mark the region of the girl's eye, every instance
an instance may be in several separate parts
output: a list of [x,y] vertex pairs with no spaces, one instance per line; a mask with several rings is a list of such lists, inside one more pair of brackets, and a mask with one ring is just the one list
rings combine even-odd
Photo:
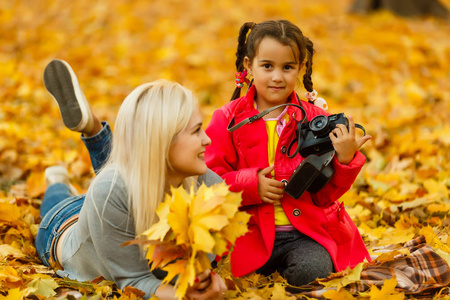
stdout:
[[286,65],[284,68],[287,70],[295,69],[294,68],[294,67],[290,65]]
[[264,63],[263,68],[268,69],[272,66],[269,64],[265,64]]
[[193,132],[196,134],[200,133],[201,129],[201,127],[199,127]]

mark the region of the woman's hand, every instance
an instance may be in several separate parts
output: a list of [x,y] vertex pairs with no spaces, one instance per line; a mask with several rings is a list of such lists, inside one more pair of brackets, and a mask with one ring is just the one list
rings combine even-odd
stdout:
[[355,134],[355,125],[352,117],[348,115],[349,126],[348,131],[346,126],[342,124],[337,124],[335,129],[330,132],[329,136],[332,142],[333,146],[336,151],[336,155],[337,159],[341,164],[348,165],[353,159],[355,154],[362,146],[362,145],[373,137],[366,135],[357,140],[356,141]]
[[227,288],[222,278],[217,274],[210,270],[200,273],[197,277],[193,287],[189,288],[186,294],[187,299],[204,300],[213,300],[217,299],[219,300],[224,299],[226,294]]
[[[188,288],[184,299],[195,300],[220,300],[224,299],[226,294],[227,288],[224,282],[220,276],[210,270],[204,272],[199,274],[198,275],[193,286]],[[163,285],[159,286],[155,293],[155,296],[162,300],[176,300],[179,298],[175,297],[175,290],[174,286],[170,285]]]
[[273,171],[274,167],[273,165],[261,170],[257,172],[258,178],[258,192],[260,197],[263,202],[271,204],[278,203],[283,196],[284,190],[285,185],[283,183],[273,179],[265,177]]

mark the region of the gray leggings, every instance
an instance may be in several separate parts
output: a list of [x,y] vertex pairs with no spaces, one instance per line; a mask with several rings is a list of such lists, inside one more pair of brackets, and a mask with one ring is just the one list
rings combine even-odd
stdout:
[[273,250],[271,256],[264,266],[257,270],[256,272],[267,276],[277,271],[284,276],[290,285],[299,286],[307,284],[319,278],[324,278],[334,271],[334,267],[330,255],[324,247],[309,237],[296,230],[287,232],[276,232],[275,240]]

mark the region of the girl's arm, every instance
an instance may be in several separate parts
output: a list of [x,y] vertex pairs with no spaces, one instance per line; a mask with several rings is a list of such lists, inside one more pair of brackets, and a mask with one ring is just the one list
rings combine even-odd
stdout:
[[364,136],[358,139],[355,136],[355,125],[351,116],[348,116],[349,128],[347,129],[344,125],[340,125],[329,134],[330,138],[336,151],[336,155],[333,159],[332,163],[335,172],[329,183],[320,191],[316,194],[311,194],[314,203],[319,206],[325,206],[330,204],[341,197],[346,191],[348,191],[355,180],[365,162],[365,157],[358,151],[364,143],[371,139],[371,136]]
[[355,155],[352,161],[348,165],[340,164],[336,157],[333,158],[332,163],[335,172],[330,181],[318,192],[314,194],[310,194],[313,201],[315,205],[320,206],[328,206],[338,199],[350,189],[365,162],[366,159],[362,153],[358,151]]
[[215,111],[207,128],[206,131],[211,140],[211,145],[206,147],[206,163],[209,168],[223,178],[228,185],[230,185],[230,190],[234,192],[243,192],[242,196],[243,200],[241,204],[243,206],[263,203],[258,194],[258,174],[259,168],[244,168],[236,170],[238,162],[237,150],[234,144],[231,135],[227,130],[229,121],[221,109]]

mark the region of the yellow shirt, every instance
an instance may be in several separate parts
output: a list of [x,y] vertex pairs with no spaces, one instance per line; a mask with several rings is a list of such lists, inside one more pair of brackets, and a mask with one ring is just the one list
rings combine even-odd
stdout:
[[[276,148],[279,140],[279,136],[277,132],[277,125],[281,122],[276,119],[268,119],[270,120],[265,120],[268,137],[268,155],[269,165],[274,164],[275,158]],[[275,204],[274,207],[275,225],[289,225],[291,224],[284,211],[281,204]],[[284,116],[282,117],[287,123],[288,115],[283,112]],[[270,174],[274,177],[274,171]]]

